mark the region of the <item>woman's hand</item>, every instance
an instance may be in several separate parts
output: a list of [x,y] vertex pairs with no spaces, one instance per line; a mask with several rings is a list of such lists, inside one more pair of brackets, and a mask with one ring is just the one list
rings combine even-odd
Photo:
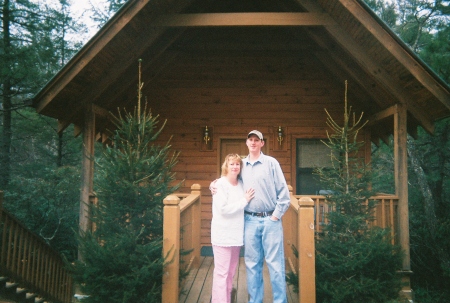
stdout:
[[218,192],[217,191],[216,183],[218,179],[215,179],[215,180],[211,182],[209,188],[211,192],[212,195],[214,195]]
[[247,203],[251,201],[253,199],[255,194],[255,190],[252,188],[251,188],[247,190],[244,196],[247,202]]

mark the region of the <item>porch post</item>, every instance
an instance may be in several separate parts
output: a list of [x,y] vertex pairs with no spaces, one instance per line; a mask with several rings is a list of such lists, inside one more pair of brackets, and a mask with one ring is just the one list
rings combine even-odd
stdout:
[[191,265],[198,268],[200,264],[201,250],[201,186],[198,184],[193,184],[191,187],[191,195],[199,195],[199,201],[193,205],[192,214],[192,237],[193,257],[193,261]]
[[179,263],[180,241],[180,199],[174,195],[169,195],[164,200],[163,223],[163,256],[167,259],[163,274],[162,302],[178,303],[179,299]]
[[298,210],[298,263],[299,261],[298,275],[299,303],[316,303],[315,265],[315,247],[314,202],[310,197],[303,197],[298,200],[299,209]]
[[81,181],[80,207],[79,212],[79,227],[80,231],[87,231],[89,227],[88,213],[89,209],[89,197],[93,189],[94,158],[95,125],[95,115],[92,107],[92,103],[90,103],[85,107],[83,131],[83,145]]
[[401,104],[396,104],[397,109],[394,115],[394,134],[395,186],[396,194],[399,198],[398,207],[398,236],[400,244],[404,252],[404,256],[402,268],[403,282],[402,294],[408,299],[412,299],[412,292],[410,284],[410,276],[411,272],[410,261],[409,223],[408,194],[407,152],[407,107]]

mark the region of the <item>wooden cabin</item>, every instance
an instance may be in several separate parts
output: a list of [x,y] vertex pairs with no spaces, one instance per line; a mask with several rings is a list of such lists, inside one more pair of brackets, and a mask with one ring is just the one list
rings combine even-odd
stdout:
[[[312,167],[327,164],[328,158],[320,140],[326,137],[326,109],[338,122],[344,115],[344,82],[348,80],[348,102],[356,113],[364,112],[364,118],[370,121],[362,132],[366,145],[364,158],[370,159],[371,143],[387,142],[392,135],[395,147],[395,194],[398,198],[397,236],[406,253],[402,271],[410,273],[406,142],[408,134],[415,136],[418,126],[433,134],[435,121],[450,116],[450,87],[425,64],[360,0],[235,0],[223,1],[201,0],[129,0],[32,100],[38,113],[57,119],[59,132],[75,124],[75,135],[82,135],[86,155],[93,154],[94,141],[106,142],[106,130],[113,128],[109,116],[120,108],[132,109],[137,102],[138,60],[142,59],[143,94],[154,114],[168,122],[158,141],[162,144],[171,138],[172,150],[180,151],[179,162],[175,168],[177,180],[183,180],[182,192],[189,193],[193,184],[201,184],[201,246],[210,246],[211,197],[208,187],[211,181],[219,176],[221,163],[226,153],[233,152],[246,154],[245,138],[249,131],[258,128],[265,136],[265,152],[279,160],[294,195],[316,195],[322,190],[312,178]],[[88,156],[83,159],[83,179],[80,202],[87,202],[93,189],[93,162]],[[84,205],[80,203],[80,226],[87,229]]]

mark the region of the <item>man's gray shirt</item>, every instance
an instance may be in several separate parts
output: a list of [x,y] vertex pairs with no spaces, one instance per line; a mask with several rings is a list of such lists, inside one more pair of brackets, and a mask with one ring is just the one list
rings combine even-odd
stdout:
[[241,177],[243,181],[244,190],[251,188],[255,189],[255,196],[248,204],[245,209],[248,212],[259,212],[274,211],[272,215],[280,219],[289,207],[290,199],[289,192],[285,178],[279,163],[275,158],[265,155],[261,152],[259,159],[253,163],[250,162],[248,156],[243,159],[243,166],[241,170]]

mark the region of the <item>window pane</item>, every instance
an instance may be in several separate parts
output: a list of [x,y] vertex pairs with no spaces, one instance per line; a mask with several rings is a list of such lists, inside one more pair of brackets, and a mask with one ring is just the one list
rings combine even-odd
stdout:
[[331,167],[330,150],[321,140],[317,139],[306,140],[302,139],[297,141],[297,179],[296,194],[317,195],[321,189],[318,175],[313,174],[314,168],[319,167]]

